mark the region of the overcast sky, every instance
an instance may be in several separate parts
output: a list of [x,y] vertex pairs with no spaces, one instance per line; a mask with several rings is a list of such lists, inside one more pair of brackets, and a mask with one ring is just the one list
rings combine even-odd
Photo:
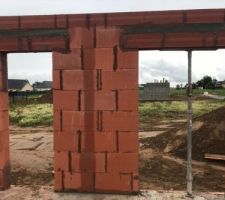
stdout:
[[[0,15],[4,16],[8,15],[23,15],[58,14],[83,13],[121,12],[132,11],[142,11],[165,10],[188,9],[223,8],[225,8],[225,0],[191,0],[187,1],[175,0],[96,0],[85,0],[81,1],[77,0],[52,0],[48,1],[44,0],[0,0],[1,4],[0,9]],[[139,67],[139,82],[142,83],[161,79],[164,77],[168,79],[174,85],[179,82],[186,82],[187,78],[187,52],[171,52],[149,51],[140,52]],[[31,82],[47,80],[51,80],[51,76],[52,62],[50,53],[44,53],[40,54],[8,54],[9,74],[9,78],[20,78],[27,79]],[[193,53],[193,79],[194,81],[200,78],[204,75],[208,74],[219,80],[225,80],[225,50],[219,50],[217,51],[199,51]]]

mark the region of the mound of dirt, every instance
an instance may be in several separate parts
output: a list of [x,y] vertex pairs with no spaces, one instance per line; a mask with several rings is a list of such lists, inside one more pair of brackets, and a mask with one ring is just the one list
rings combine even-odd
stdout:
[[[225,155],[225,107],[223,107],[206,114],[196,118],[193,121],[193,138],[192,143],[193,159],[198,160],[204,160],[204,153],[213,153],[218,154]],[[148,138],[147,140],[143,140],[143,148],[149,147],[152,148],[157,149],[166,153],[171,153],[182,158],[186,159],[187,145],[187,126],[185,122],[182,126],[157,136],[153,138]]]

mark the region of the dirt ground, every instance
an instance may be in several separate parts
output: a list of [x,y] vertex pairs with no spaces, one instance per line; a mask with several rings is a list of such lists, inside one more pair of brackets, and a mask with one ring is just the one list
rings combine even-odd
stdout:
[[[53,148],[52,144],[53,138],[53,132],[51,127],[21,128],[14,126],[10,126],[10,138],[12,170],[12,183],[14,186],[9,190],[4,192],[0,192],[0,199],[80,199],[140,199],[185,199],[186,181],[186,164],[185,157],[171,152],[171,146],[174,147],[174,142],[171,135],[182,135],[185,130],[183,130],[186,125],[185,119],[172,119],[174,120],[152,119],[141,125],[141,130],[145,130],[139,133],[140,139],[140,165],[139,169],[140,173],[140,191],[147,190],[147,191],[138,196],[110,196],[105,195],[101,196],[95,196],[91,198],[77,194],[73,196],[60,194],[53,193]],[[197,194],[196,199],[224,199],[225,183],[225,162],[214,162],[196,158],[193,162],[193,174],[194,178],[193,183],[194,192]],[[195,122],[194,129],[199,130],[203,125],[200,119],[198,122]],[[217,195],[208,192],[221,192]],[[175,145],[177,148],[179,145]]]

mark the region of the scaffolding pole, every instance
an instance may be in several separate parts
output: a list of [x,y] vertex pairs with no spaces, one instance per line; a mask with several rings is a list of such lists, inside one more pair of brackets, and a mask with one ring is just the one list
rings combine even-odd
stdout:
[[188,99],[187,108],[187,196],[192,197],[193,197],[192,190],[192,179],[193,181],[192,172],[192,51],[188,51],[188,78],[187,97],[187,101]]

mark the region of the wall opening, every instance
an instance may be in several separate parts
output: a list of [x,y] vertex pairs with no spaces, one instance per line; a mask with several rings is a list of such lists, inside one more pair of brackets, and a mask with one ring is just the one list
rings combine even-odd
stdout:
[[8,82],[9,104],[9,115],[10,125],[9,129],[10,137],[10,150],[11,172],[11,183],[14,185],[53,185],[53,137],[53,113],[52,90],[52,53],[19,53],[17,54],[7,54],[8,64]]
[[[186,162],[187,142],[186,138],[187,132],[187,99],[186,95],[187,77],[187,52],[183,51],[139,51],[139,109],[140,123],[139,130],[140,152],[140,164],[139,168],[140,174],[140,189],[163,190],[186,190]],[[193,155],[193,189],[196,191],[224,191],[224,161],[217,161],[215,155],[212,156],[216,159],[208,159],[206,154],[225,155],[225,133],[224,129],[225,95],[225,72],[224,74],[225,63],[223,59],[225,54],[225,50],[218,50],[216,51],[193,51],[192,67],[193,93]],[[168,83],[169,85],[169,94],[168,91]]]

